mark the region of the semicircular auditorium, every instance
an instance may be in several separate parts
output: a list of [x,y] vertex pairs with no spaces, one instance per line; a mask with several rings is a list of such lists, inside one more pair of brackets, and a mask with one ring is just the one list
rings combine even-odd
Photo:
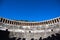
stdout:
[[10,32],[9,37],[9,38],[16,37],[16,39],[14,40],[40,40],[48,37],[49,35],[51,37],[52,34],[56,35],[56,33],[59,33],[60,35],[60,17],[56,17],[58,18],[55,18],[48,20],[38,22],[34,22],[24,21],[12,20],[4,18],[0,18],[0,30],[6,31],[7,30]]

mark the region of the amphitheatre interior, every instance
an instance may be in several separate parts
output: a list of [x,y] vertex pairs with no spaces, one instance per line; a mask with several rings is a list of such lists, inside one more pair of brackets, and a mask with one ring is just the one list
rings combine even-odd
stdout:
[[[60,35],[60,17],[56,17],[58,18],[54,18],[52,19],[39,22],[32,22],[22,21],[12,20],[4,18],[0,18],[0,30],[7,31],[9,31],[9,38],[17,37],[16,38],[15,40],[40,40],[42,40],[38,38],[42,38],[43,39],[49,37],[50,35],[50,38],[52,34],[56,35],[56,33],[59,33]],[[18,38],[19,38],[20,39],[18,39]]]

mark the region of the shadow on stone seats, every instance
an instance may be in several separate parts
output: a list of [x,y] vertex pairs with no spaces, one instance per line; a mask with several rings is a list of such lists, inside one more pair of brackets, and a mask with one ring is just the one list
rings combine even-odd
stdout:
[[48,40],[52,40],[50,38],[52,37],[48,36],[47,39]]
[[19,40],[21,40],[21,38],[16,39]]
[[11,40],[15,40],[17,38],[15,37],[11,38],[9,39]]
[[40,37],[39,40],[42,40],[42,37]]
[[7,29],[6,31],[0,30],[0,40],[9,40],[9,31]]
[[47,38],[42,39],[45,40],[47,40]]
[[15,37],[11,38],[9,38],[9,33],[10,33],[7,28],[6,31],[0,30],[0,40],[15,40]]
[[52,34],[51,37],[49,36],[45,39],[48,40],[60,40],[60,34],[56,33],[56,35]]
[[56,33],[56,37],[54,37],[58,40],[60,40],[60,34],[58,33]]
[[31,40],[34,40],[34,38],[31,38]]
[[24,40],[26,40],[26,38],[21,39]]

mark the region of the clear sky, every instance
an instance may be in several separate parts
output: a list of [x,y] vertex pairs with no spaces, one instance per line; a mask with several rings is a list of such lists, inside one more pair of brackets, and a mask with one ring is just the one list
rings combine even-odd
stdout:
[[24,20],[35,21],[39,21],[46,20],[60,16],[60,0],[0,0],[0,17],[2,17],[10,19],[20,20]]

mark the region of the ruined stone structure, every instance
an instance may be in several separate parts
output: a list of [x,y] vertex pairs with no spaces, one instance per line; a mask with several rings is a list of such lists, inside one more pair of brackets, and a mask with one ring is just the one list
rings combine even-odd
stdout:
[[23,21],[11,20],[4,18],[0,18],[0,30],[4,30],[4,32],[7,28],[10,33],[9,37],[12,38],[12,37],[16,37],[16,40],[19,38],[22,40],[24,39],[25,40],[30,40],[34,39],[35,40],[39,40],[40,37],[42,37],[42,39],[47,37],[50,36],[52,35],[50,34],[54,34],[55,36],[55,33],[60,33],[60,17],[59,17],[49,20],[38,22],[31,22]]

